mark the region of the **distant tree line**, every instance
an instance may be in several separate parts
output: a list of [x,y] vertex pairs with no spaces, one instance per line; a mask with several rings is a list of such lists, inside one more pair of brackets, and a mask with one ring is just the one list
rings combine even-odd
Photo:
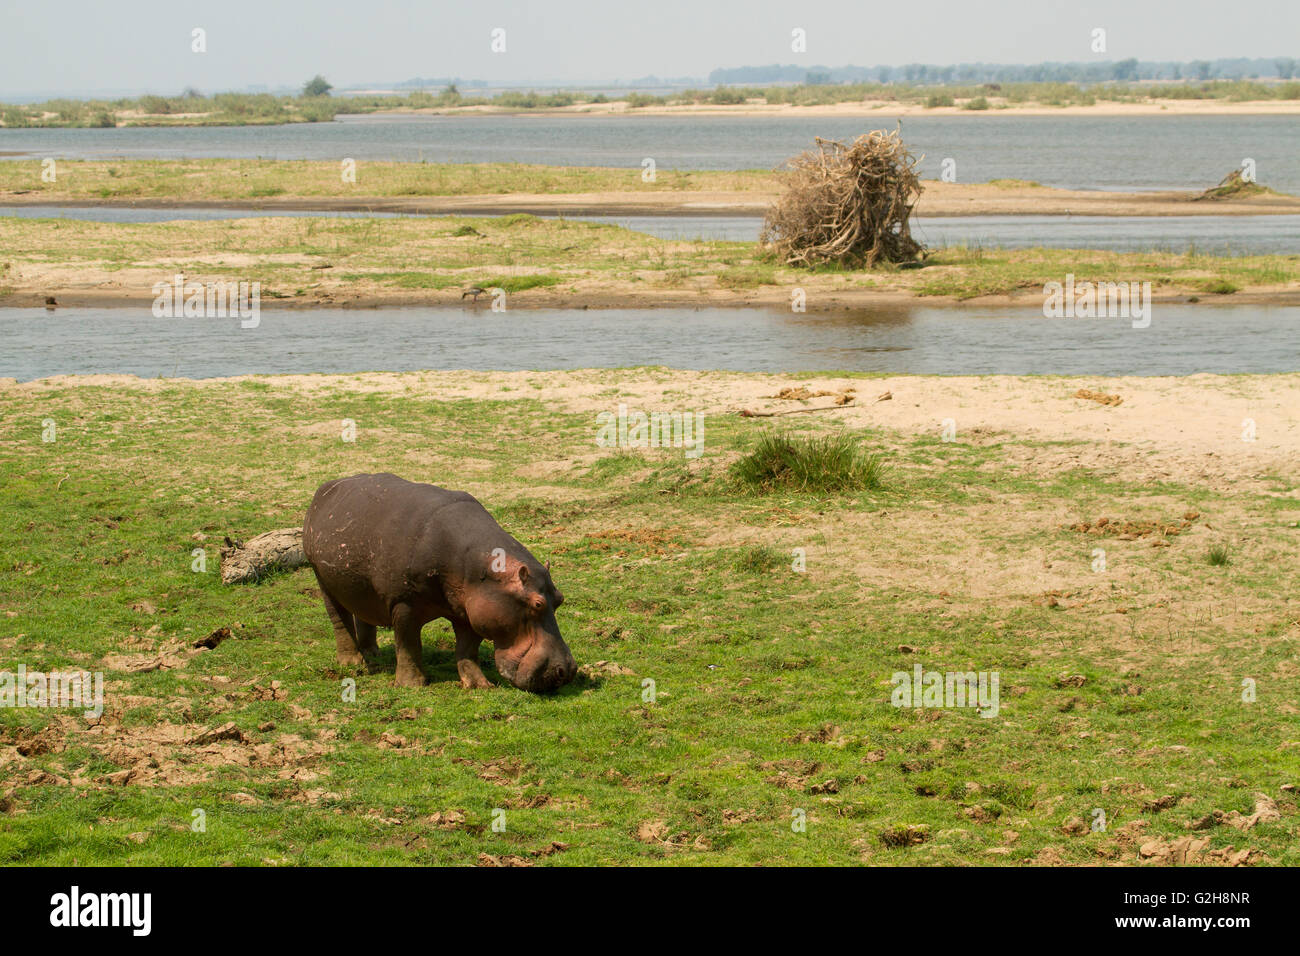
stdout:
[[1293,79],[1300,69],[1295,57],[1243,58],[1173,62],[1140,61],[1135,58],[1113,61],[1060,63],[1053,62],[1029,65],[969,63],[953,65],[913,64],[868,67],[846,66],[837,68],[787,65],[749,66],[715,70],[708,76],[711,85],[748,85],[782,83],[821,85],[874,82],[913,85],[964,85],[988,83],[1089,83],[1155,81],[1206,81],[1216,79]]

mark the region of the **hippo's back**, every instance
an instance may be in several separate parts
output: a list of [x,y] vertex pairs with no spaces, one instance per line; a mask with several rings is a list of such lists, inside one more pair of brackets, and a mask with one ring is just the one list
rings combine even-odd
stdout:
[[449,506],[482,508],[471,495],[426,484],[411,482],[389,473],[358,475],[326,482],[319,487],[307,512],[303,530],[303,548],[305,556],[319,570],[324,566],[348,567],[361,572],[376,561],[384,563],[396,555],[410,555],[412,540],[426,520]]

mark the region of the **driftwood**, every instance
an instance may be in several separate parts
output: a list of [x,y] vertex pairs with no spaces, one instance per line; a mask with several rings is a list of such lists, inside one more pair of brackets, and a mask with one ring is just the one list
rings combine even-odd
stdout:
[[923,247],[910,235],[909,218],[922,188],[915,170],[918,160],[907,151],[898,132],[875,131],[859,137],[852,145],[816,137],[816,147],[788,161],[785,192],[768,211],[759,241],[787,264],[807,266],[829,263],[855,268],[871,268],[877,263],[913,263],[923,254]]
[[[801,400],[809,398],[836,395],[836,401],[831,405],[800,408],[769,412],[762,412],[749,409],[741,409],[739,416],[749,418],[762,417],[774,417],[792,414],[815,412],[857,407],[855,389],[846,389],[837,394],[829,391],[813,392],[802,386],[795,388],[784,388],[776,395],[766,397],[785,399]],[[888,390],[875,398],[875,403],[892,400],[892,393]]]
[[840,405],[841,404],[803,408],[769,412],[761,412],[743,408],[738,414],[742,417],[774,417],[792,414],[836,410],[857,407],[851,403]]
[[222,581],[225,585],[255,582],[275,570],[290,570],[307,564],[302,547],[302,528],[295,527],[270,531],[254,537],[246,543],[225,538],[225,546],[220,549]]

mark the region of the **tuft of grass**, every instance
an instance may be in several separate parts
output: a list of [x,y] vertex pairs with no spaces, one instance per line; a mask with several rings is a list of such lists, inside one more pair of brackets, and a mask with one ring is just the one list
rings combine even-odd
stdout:
[[1210,280],[1202,284],[1204,291],[1214,294],[1226,295],[1238,292],[1240,287],[1234,283],[1225,279],[1216,279]]
[[883,466],[879,457],[863,450],[852,436],[843,434],[803,438],[769,435],[761,439],[754,451],[742,458],[732,466],[732,474],[742,484],[764,492],[780,489],[803,491],[854,491],[880,488]]
[[1209,565],[1217,567],[1227,566],[1231,563],[1229,550],[1226,545],[1217,544],[1211,546],[1208,551],[1206,556],[1206,560]]
[[734,555],[733,566],[738,572],[761,573],[771,571],[786,564],[786,554],[777,548],[759,545],[753,545],[741,549]]

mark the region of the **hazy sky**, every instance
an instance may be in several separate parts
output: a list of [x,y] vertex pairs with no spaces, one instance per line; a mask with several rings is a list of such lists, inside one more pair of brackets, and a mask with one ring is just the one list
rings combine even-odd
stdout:
[[[715,67],[788,63],[826,66],[974,62],[1028,63],[1104,59],[1182,60],[1239,56],[1300,56],[1300,0],[1250,0],[1236,5],[1218,0],[988,0],[820,0],[458,0],[65,0],[0,0],[0,98],[34,92],[139,89],[171,94],[190,84],[206,91],[300,84],[318,71],[340,85],[452,75],[504,83],[552,80],[571,83],[604,83],[647,75],[703,77]],[[1100,57],[1089,49],[1093,27],[1106,28],[1109,51]],[[191,53],[191,30],[199,26],[207,31],[207,53]],[[807,30],[807,53],[791,52],[791,29]],[[506,53],[491,52],[491,30],[506,29]]]

